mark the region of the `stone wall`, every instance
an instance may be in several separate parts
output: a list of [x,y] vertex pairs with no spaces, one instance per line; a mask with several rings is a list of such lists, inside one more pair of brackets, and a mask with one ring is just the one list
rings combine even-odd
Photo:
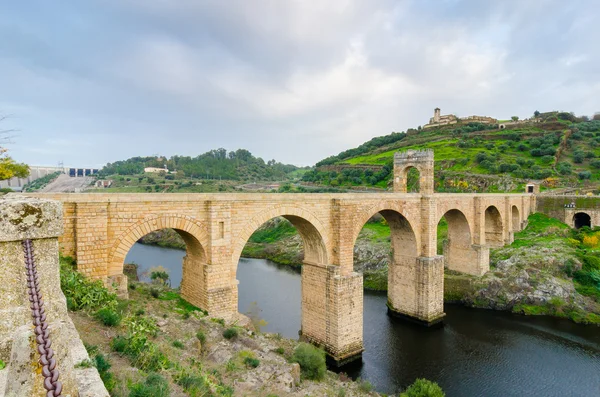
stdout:
[[66,301],[60,287],[58,236],[63,233],[62,207],[59,202],[14,196],[6,196],[0,199],[0,281],[0,297],[0,359],[7,364],[6,368],[0,371],[0,395],[13,397],[46,395],[37,352],[27,289],[24,253],[22,243],[23,239],[31,239],[33,246],[44,304],[50,331],[50,336],[60,372],[60,380],[64,387],[63,395],[80,396],[109,396],[95,368],[74,368],[75,365],[89,358],[76,330],[67,313]]

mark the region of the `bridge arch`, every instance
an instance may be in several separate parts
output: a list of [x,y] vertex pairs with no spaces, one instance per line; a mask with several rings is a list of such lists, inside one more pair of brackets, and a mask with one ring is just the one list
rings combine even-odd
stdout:
[[390,228],[392,255],[388,270],[388,306],[392,312],[415,316],[418,311],[419,299],[418,292],[415,286],[418,281],[417,259],[420,255],[420,249],[418,229],[413,228],[412,224],[400,206],[385,202],[364,211],[357,221],[357,226],[352,239],[352,248],[356,243],[358,236],[364,225],[376,214],[383,216]]
[[520,213],[518,207],[514,204],[511,209],[512,219],[512,229],[515,233],[516,232],[521,230],[521,222]]
[[503,225],[502,218],[500,212],[496,206],[492,205],[486,208],[484,215],[484,235],[485,239],[484,243],[489,246],[495,247],[504,246],[503,231]]
[[126,255],[134,244],[142,237],[151,232],[169,228],[175,230],[184,240],[186,247],[186,255],[183,259],[181,289],[182,297],[191,303],[202,308],[206,308],[205,298],[206,294],[205,281],[203,275],[204,267],[207,263],[207,254],[204,247],[208,246],[208,234],[202,224],[193,218],[188,216],[166,214],[164,215],[151,215],[133,224],[116,238],[109,255],[107,273],[109,277],[123,274],[123,267]]
[[232,264],[236,269],[244,247],[247,242],[255,231],[261,227],[266,222],[277,217],[282,217],[286,219],[295,227],[302,239],[304,248],[304,261],[322,264],[327,264],[329,256],[327,247],[329,246],[327,230],[318,218],[308,211],[299,207],[286,205],[284,206],[277,206],[267,211],[263,211],[256,215],[242,227],[241,231],[237,237],[235,247],[232,253]]
[[579,229],[584,226],[591,227],[591,217],[588,213],[584,212],[578,212],[574,214],[573,219],[573,225],[575,229]]

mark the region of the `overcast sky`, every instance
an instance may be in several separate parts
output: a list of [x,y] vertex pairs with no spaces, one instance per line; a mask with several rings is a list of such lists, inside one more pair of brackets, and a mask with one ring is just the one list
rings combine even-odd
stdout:
[[0,113],[12,115],[1,127],[21,130],[8,149],[16,160],[32,164],[53,165],[60,161],[73,166],[94,166],[139,155],[197,155],[214,148],[247,149],[266,160],[307,165],[376,137],[427,123],[436,107],[459,116],[487,115],[499,118],[528,117],[535,111],[563,110],[589,115],[600,109],[600,3],[596,0],[583,1],[505,0],[490,1],[304,0],[297,1],[273,0],[208,1],[196,0],[150,0],[56,1],[13,1],[0,4]]

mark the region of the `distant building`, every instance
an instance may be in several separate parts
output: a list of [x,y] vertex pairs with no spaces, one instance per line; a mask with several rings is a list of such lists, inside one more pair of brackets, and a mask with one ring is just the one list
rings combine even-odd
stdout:
[[95,187],[103,188],[107,188],[111,186],[113,183],[113,181],[111,180],[99,180],[95,182]]
[[166,165],[165,166],[164,168],[152,167],[145,167],[144,170],[145,173],[158,173],[162,171],[163,172],[169,173],[169,171]]
[[442,126],[446,125],[461,124],[469,123],[474,122],[485,124],[495,124],[499,121],[491,117],[485,116],[470,116],[463,118],[459,118],[454,115],[441,115],[440,108],[434,108],[434,116],[430,118],[429,123],[423,126],[424,129]]

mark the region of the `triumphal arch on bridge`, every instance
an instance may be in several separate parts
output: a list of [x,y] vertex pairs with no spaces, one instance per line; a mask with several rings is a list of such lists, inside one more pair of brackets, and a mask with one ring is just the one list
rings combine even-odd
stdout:
[[[388,286],[388,309],[390,313],[428,325],[436,324],[444,318],[443,303],[444,267],[478,276],[489,270],[489,248],[511,243],[515,231],[521,230],[534,206],[535,195],[529,194],[434,194],[433,151],[427,150],[397,153],[394,159],[394,192],[369,193],[299,194],[226,193],[216,194],[36,194],[36,196],[58,200],[63,203],[64,233],[60,239],[62,253],[76,258],[78,271],[91,278],[126,286],[123,268],[126,253],[144,235],[163,228],[174,228],[186,241],[187,253],[183,261],[182,297],[216,317],[231,319],[237,315],[238,295],[237,266],[243,248],[250,237],[262,224],[275,217],[284,217],[296,227],[304,243],[304,258],[302,270],[302,336],[310,341],[323,347],[339,364],[359,357],[363,349],[363,278],[353,270],[353,248],[358,235],[365,223],[378,212],[387,220],[391,230],[392,260],[389,267]],[[443,216],[448,222],[448,240],[444,247],[444,255],[437,255],[437,224]],[[420,193],[406,193],[407,177],[410,167],[419,170]]]

